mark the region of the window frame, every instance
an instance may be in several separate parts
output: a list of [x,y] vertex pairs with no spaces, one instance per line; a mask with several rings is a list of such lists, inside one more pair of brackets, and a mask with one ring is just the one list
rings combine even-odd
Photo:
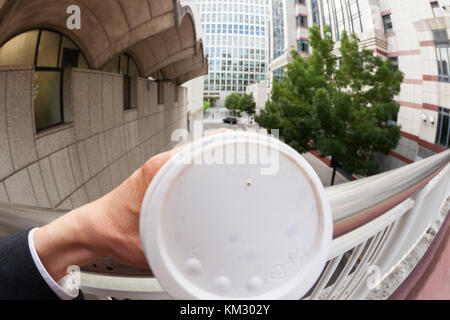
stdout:
[[[35,107],[33,98],[33,107],[36,133],[38,133],[57,126],[65,124],[64,105],[63,89],[64,87],[64,69],[60,67],[61,53],[61,48],[63,37],[61,33],[46,29],[38,29],[39,31],[38,37],[36,41],[34,61],[33,64],[35,72],[59,72],[60,76],[60,94],[59,92],[60,100],[60,106],[61,120],[60,122],[43,127],[38,127],[36,121]],[[59,38],[59,43],[57,61],[56,67],[48,67],[38,66],[39,49],[43,30],[44,32],[52,32],[58,34]]]
[[[123,87],[123,107],[124,111],[128,111],[130,110],[137,109],[137,104],[136,106],[132,106],[131,100],[132,92],[132,78],[135,77],[140,77],[141,73],[137,64],[133,57],[127,53],[122,53],[124,54],[119,55],[118,64],[118,72],[123,75],[123,82],[124,80]],[[138,71],[138,75],[136,76],[131,76],[130,73],[130,69],[131,63],[129,62],[133,62],[135,64]],[[127,71],[124,74],[121,69],[122,56],[125,56],[127,65],[126,68]],[[128,83],[127,90],[127,95],[125,95],[125,84]]]
[[434,17],[440,17],[444,16],[444,13],[441,6],[440,5],[438,1],[431,1],[430,4],[433,14]]
[[[129,75],[130,61],[130,57],[126,54],[124,54],[126,58],[127,68],[126,66],[127,72],[124,74],[121,73],[121,65],[122,61],[121,56],[118,60],[118,68],[119,72],[123,75],[123,82],[124,80],[123,87],[123,109],[126,110],[130,110],[134,108],[131,105],[131,78]],[[125,95],[125,83],[128,83],[127,90],[127,95]],[[129,98],[127,100],[126,96],[127,97]]]
[[177,84],[175,82],[174,85],[174,102],[177,103],[179,102],[179,88]]
[[391,62],[393,66],[394,71],[396,71],[400,70],[399,65],[399,61],[398,56],[394,56],[396,57],[390,57],[389,59]]
[[432,30],[433,38],[434,41],[436,46],[445,46],[450,44],[450,42],[448,34],[447,29],[434,29],[436,30]]
[[308,28],[308,16],[300,14],[298,14],[296,19],[297,27],[300,28]]
[[[438,112],[438,123],[436,133],[436,137],[435,144],[441,146],[445,148],[449,148],[450,146],[450,110],[445,108],[439,107]],[[440,142],[442,138],[444,125],[443,126],[443,121],[444,117],[447,117],[447,131],[446,144],[442,145]]]
[[[119,74],[123,76],[123,83],[122,87],[123,99],[123,110],[126,111],[137,109],[137,105],[135,106],[132,105],[132,79],[141,77],[141,71],[135,59],[129,54],[126,52],[115,56],[104,66],[102,70],[106,72],[115,73]],[[136,67],[138,75],[130,75],[131,61]],[[121,64],[124,57],[126,60],[126,71],[122,71],[122,66]],[[125,87],[127,83],[127,94],[125,94]],[[112,61],[113,59],[117,59],[117,61]],[[114,63],[117,65],[114,68]],[[110,66],[112,68],[106,68]]]
[[164,85],[165,81],[163,80],[157,80],[157,104],[160,105],[164,105],[165,103],[165,90]]
[[[300,39],[298,40],[297,41],[297,51],[304,53],[308,53],[310,52],[309,47],[309,40],[304,39]],[[306,49],[307,50],[303,50],[304,46]]]
[[[61,67],[62,59],[61,52],[62,54],[62,48],[64,37],[74,45],[81,55],[89,70],[91,68],[90,64],[85,55],[78,44],[67,35],[58,31],[43,27],[44,28],[33,28],[25,29],[19,33],[13,35],[3,42],[0,46],[1,47],[22,34],[29,32],[37,32],[38,34],[34,44],[34,52],[32,64],[26,64],[33,67],[33,73],[38,72],[55,72],[59,73],[60,81],[60,88],[59,92],[61,117],[59,122],[48,125],[49,126],[38,127],[36,121],[36,112],[35,99],[33,99],[33,104],[34,126],[35,134],[38,134],[49,129],[66,124],[66,119],[64,103],[64,73],[66,68]],[[59,38],[56,66],[38,66],[39,54],[39,49],[43,32],[55,33]]]
[[[394,29],[392,19],[391,14],[387,14],[383,16],[382,15],[384,29],[385,33],[386,34],[390,34],[394,33]],[[391,26],[391,27],[388,31],[387,25],[389,23],[385,20],[389,18],[389,22]]]
[[[78,45],[70,38],[66,35],[60,32],[53,30],[45,28],[40,28],[36,29],[27,30],[29,31],[38,31],[38,36],[36,40],[34,60],[33,63],[34,72],[55,72],[59,73],[60,81],[60,88],[59,92],[60,104],[60,112],[61,116],[59,122],[48,125],[49,126],[38,127],[36,121],[35,107],[33,98],[33,110],[34,114],[35,130],[37,134],[43,131],[62,125],[66,124],[66,118],[64,104],[64,78],[65,68],[61,67],[62,60],[61,53],[63,41],[64,37],[71,41],[77,48],[89,68],[90,68],[90,65],[84,54]],[[38,66],[39,54],[39,49],[43,32],[50,32],[58,35],[59,39],[57,60],[56,67],[42,66]],[[18,34],[13,37],[6,42],[12,39],[21,34]],[[21,33],[28,32],[25,31]]]
[[[438,29],[433,31],[433,39],[435,42],[436,57],[437,61],[438,73],[438,82],[450,82],[450,41],[446,29]],[[444,61],[447,63],[444,65]]]

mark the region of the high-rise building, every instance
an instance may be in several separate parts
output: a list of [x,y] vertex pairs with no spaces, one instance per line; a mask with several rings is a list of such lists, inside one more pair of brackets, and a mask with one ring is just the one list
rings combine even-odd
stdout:
[[231,92],[245,93],[248,86],[254,83],[265,81],[268,61],[268,27],[267,23],[268,13],[268,0],[197,0],[196,2],[201,15],[202,26],[203,24],[205,52],[209,57],[210,68],[209,73],[205,78],[205,99],[211,101],[214,106],[223,106],[226,98]]
[[250,85],[247,89],[247,93],[253,93],[257,106],[257,112],[263,108],[270,96],[270,93],[274,78],[282,79],[285,67],[292,59],[291,51],[296,50],[304,57],[309,56],[309,28],[312,24],[313,19],[309,18],[314,14],[314,21],[318,21],[318,0],[307,1],[305,0],[269,0],[268,9],[268,31],[267,36],[269,49],[268,54],[269,59],[266,77],[266,82]]
[[274,78],[281,79],[283,74],[285,65],[291,61],[291,50],[295,49],[297,36],[296,23],[296,0],[271,0],[269,7],[269,24],[271,31],[269,34],[269,41],[270,49],[268,74],[267,77],[269,86],[271,86]]
[[377,54],[392,61],[395,68],[399,68],[405,75],[400,94],[395,98],[401,107],[396,121],[402,129],[402,136],[399,146],[387,157],[379,155],[383,171],[393,169],[422,159],[449,148],[450,144],[450,43],[449,39],[450,25],[450,0],[429,1],[424,0],[270,0],[269,26],[273,29],[270,33],[270,58],[267,77],[270,91],[273,78],[282,78],[285,67],[291,60],[290,49],[295,48],[306,58],[310,53],[308,28],[317,23],[323,32],[324,25],[330,25],[333,39],[338,47],[343,31],[356,34],[360,40],[360,47],[371,49]]

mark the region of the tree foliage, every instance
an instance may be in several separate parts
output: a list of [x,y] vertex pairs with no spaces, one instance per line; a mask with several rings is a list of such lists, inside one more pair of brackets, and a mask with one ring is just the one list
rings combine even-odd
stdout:
[[246,112],[249,116],[255,114],[256,110],[256,103],[254,99],[253,93],[241,95],[237,93],[232,93],[226,98],[225,103],[225,107],[232,112],[233,115],[240,117],[242,112]]
[[204,101],[203,104],[203,111],[207,111],[211,106],[211,103],[208,101]]
[[312,53],[306,60],[293,50],[293,62],[288,65],[282,81],[275,79],[271,97],[266,106],[256,118],[257,123],[268,129],[280,129],[280,136],[296,150],[302,153],[314,150],[319,151],[324,157],[331,156],[335,165],[338,161],[348,173],[367,175],[377,173],[379,165],[373,158],[375,152],[389,153],[397,146],[400,139],[400,128],[392,121],[399,113],[399,105],[392,100],[400,91],[400,86],[403,80],[403,72],[394,71],[391,61],[375,55],[372,50],[359,49],[359,39],[354,35],[349,37],[344,31],[340,45],[340,62],[334,50],[335,46],[331,36],[330,28],[326,25],[324,38],[317,27],[310,28],[310,42],[313,49]]
[[228,96],[227,97],[225,101],[225,108],[227,108],[232,114],[236,116],[240,116],[240,112],[239,105],[240,107],[241,96],[237,93],[233,93]]
[[241,97],[239,105],[239,108],[241,112],[245,112],[246,114],[250,116],[255,114],[256,110],[256,103],[254,99],[253,93],[249,93],[251,94],[245,94]]

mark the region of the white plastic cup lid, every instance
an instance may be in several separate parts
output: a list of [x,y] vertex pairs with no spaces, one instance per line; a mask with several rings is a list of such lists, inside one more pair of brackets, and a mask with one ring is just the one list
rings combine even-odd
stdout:
[[316,173],[303,157],[292,148],[276,139],[254,133],[228,132],[211,136],[194,143],[183,149],[158,172],[148,189],[141,208],[140,233],[145,255],[158,281],[171,297],[178,299],[300,299],[310,290],[320,275],[326,263],[332,238],[332,215],[323,187]]

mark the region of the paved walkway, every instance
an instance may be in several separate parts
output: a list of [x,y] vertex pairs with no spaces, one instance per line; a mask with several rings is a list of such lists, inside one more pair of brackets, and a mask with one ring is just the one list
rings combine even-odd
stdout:
[[443,234],[443,238],[438,245],[441,245],[429,265],[424,275],[425,279],[418,284],[415,291],[411,292],[407,299],[422,300],[450,300],[450,215],[447,216],[446,222],[443,226],[441,231]]
[[[445,220],[436,236],[424,255],[411,273],[393,295],[391,299],[422,300],[450,300],[450,214],[448,211]],[[448,206],[442,210],[448,209]]]
[[[414,300],[433,299],[450,299],[450,270],[448,266],[450,265],[450,218],[447,214],[450,208],[450,197],[442,209],[436,220],[423,236],[417,244],[399,264],[393,269],[380,286],[369,293],[367,299],[371,300],[400,299],[410,299]],[[413,292],[408,292],[400,288],[406,279],[413,274],[416,267],[421,268],[425,266],[427,270],[423,273],[424,277],[422,282],[414,278],[409,280],[416,283]],[[434,241],[440,232],[444,237],[441,243],[444,245],[434,252],[428,252]],[[433,259],[426,264],[421,264],[421,260],[428,254],[433,254]],[[408,284],[407,287],[412,287]]]

